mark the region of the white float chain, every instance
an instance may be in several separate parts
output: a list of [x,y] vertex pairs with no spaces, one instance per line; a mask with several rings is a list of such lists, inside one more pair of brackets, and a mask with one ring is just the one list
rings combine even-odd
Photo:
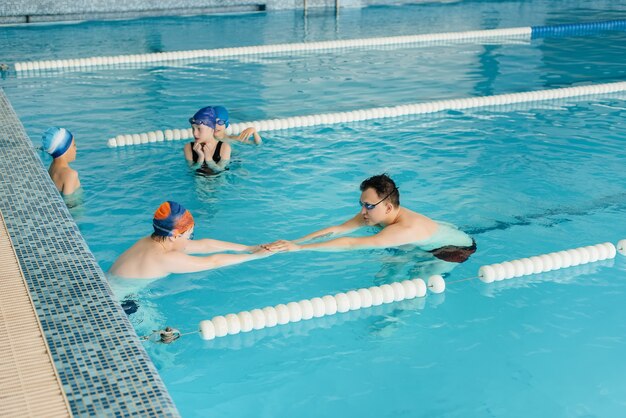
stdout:
[[428,285],[421,279],[405,280],[401,282],[397,282],[330,295],[257,309],[221,316],[216,316],[210,320],[201,321],[199,327],[202,338],[206,340],[270,327],[322,317],[388,303],[396,302],[417,297],[424,297],[428,287],[434,293],[442,293],[445,289],[445,282],[441,275],[432,275],[428,281]]
[[115,66],[124,64],[149,63],[204,58],[213,58],[265,54],[289,53],[311,51],[396,45],[411,44],[431,44],[449,41],[472,41],[484,39],[513,38],[531,39],[531,27],[498,29],[399,36],[326,41],[250,46],[204,50],[196,50],[165,52],[133,55],[106,56],[59,60],[47,60],[15,63],[14,67],[17,72],[50,69],[84,68],[98,66]]
[[[493,106],[497,106],[560,99],[583,96],[598,95],[626,91],[626,81],[610,83],[527,92],[468,98],[434,101],[430,102],[343,112],[290,117],[288,118],[246,122],[231,124],[228,130],[229,134],[238,134],[248,127],[253,127],[260,132],[360,121],[432,113],[450,110],[454,110]],[[170,129],[137,134],[127,134],[108,139],[107,143],[109,147],[113,147],[151,143],[155,142],[192,139],[192,128],[185,129]]]
[[572,249],[536,256],[487,265],[480,267],[478,274],[479,279],[486,283],[490,283],[516,277],[547,272],[554,270],[581,265],[607,259],[611,259],[615,257],[616,253],[616,247],[610,242],[604,243]]
[[625,256],[626,256],[626,239],[621,239],[617,244],[617,251],[621,254]]

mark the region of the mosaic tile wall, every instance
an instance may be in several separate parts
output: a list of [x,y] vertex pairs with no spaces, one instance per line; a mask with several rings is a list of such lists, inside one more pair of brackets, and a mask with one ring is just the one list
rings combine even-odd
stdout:
[[[161,0],[157,3],[144,0],[111,0],[104,2],[96,0],[5,0],[0,3],[0,24],[69,20],[130,18],[137,17],[166,15],[223,13],[286,9],[303,9],[304,0]],[[306,0],[308,8],[321,7],[335,7],[336,0]],[[338,0],[340,7],[360,7],[365,5],[365,0]]]
[[55,188],[3,91],[0,90],[0,209],[3,213],[54,361],[74,415],[175,417],[179,415],[161,379],[122,309],[114,300],[106,278],[83,239],[66,206]]

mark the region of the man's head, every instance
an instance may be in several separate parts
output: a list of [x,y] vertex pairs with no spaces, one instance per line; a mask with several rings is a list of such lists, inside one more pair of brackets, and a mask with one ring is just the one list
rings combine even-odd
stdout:
[[383,221],[386,216],[394,210],[398,208],[400,204],[399,195],[399,191],[393,180],[385,174],[369,177],[360,184],[361,196],[360,200],[361,212],[365,221],[369,224],[377,224]]
[[71,148],[72,154],[68,154],[69,159],[71,160],[75,159],[75,152],[74,139],[72,134],[69,130],[62,128],[52,127],[46,130],[42,136],[42,148],[54,158],[57,158],[65,154]]
[[193,233],[194,221],[191,213],[178,203],[173,201],[166,201],[159,206],[154,215],[153,220],[153,225],[154,231],[151,237],[157,241],[164,241],[169,237],[173,239],[180,237],[191,239]]

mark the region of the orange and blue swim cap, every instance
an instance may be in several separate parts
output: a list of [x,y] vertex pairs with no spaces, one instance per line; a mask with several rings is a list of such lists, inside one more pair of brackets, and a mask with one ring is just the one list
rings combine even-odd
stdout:
[[153,221],[154,235],[163,236],[167,237],[172,236],[177,236],[184,233],[188,230],[193,227],[194,223],[193,217],[190,212],[177,202],[171,201],[166,201],[159,206],[154,215]]

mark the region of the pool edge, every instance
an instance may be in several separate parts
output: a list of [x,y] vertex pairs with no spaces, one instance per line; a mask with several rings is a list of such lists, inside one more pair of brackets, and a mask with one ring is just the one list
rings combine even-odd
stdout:
[[25,279],[64,391],[74,415],[130,415],[175,417],[179,414],[156,369],[119,304],[115,301],[106,277],[88,247],[63,201],[38,157],[34,148],[3,90],[0,88],[0,190],[3,197],[0,201],[0,210],[5,217],[7,229]]

